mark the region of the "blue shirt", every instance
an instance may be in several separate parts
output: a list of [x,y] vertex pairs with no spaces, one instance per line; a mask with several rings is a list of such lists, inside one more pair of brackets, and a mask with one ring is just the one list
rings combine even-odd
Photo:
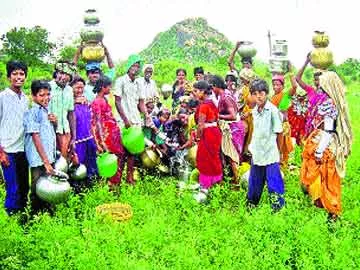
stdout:
[[47,109],[43,107],[38,104],[34,103],[33,107],[25,113],[24,119],[25,137],[25,150],[27,159],[30,167],[36,167],[44,165],[44,164],[38,152],[35,147],[32,137],[33,132],[39,134],[42,145],[50,164],[55,162],[56,152],[56,136],[53,124],[48,120],[48,113]]
[[252,161],[254,165],[264,166],[280,162],[280,155],[279,150],[277,144],[277,134],[283,132],[282,125],[281,114],[277,107],[267,100],[263,109],[260,113],[257,105],[252,111],[254,128],[252,137],[251,142],[249,146],[249,150],[252,155]]

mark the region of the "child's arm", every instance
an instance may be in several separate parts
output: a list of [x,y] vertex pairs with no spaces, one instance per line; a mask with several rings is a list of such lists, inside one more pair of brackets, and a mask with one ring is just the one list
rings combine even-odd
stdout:
[[49,161],[42,144],[39,133],[32,133],[32,139],[34,143],[36,149],[40,157],[44,164],[46,171],[47,174],[53,174],[54,172],[54,170]]

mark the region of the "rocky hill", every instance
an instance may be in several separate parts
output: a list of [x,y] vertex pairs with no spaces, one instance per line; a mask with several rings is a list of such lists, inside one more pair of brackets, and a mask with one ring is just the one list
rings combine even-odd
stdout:
[[231,42],[220,32],[208,25],[207,21],[203,18],[190,18],[174,24],[171,28],[164,32],[159,33],[154,39],[150,45],[139,54],[148,62],[157,62],[166,59],[171,59],[188,63],[195,63],[200,62],[215,63],[220,57],[228,56],[232,46]]

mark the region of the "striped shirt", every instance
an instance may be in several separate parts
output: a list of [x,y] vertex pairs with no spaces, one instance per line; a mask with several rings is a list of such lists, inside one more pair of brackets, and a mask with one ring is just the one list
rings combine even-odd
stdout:
[[25,113],[24,119],[25,135],[25,150],[27,159],[30,167],[36,167],[44,165],[42,160],[34,144],[32,137],[32,133],[38,133],[45,153],[50,164],[55,162],[56,152],[56,135],[54,129],[54,127],[51,123],[48,118],[48,113],[47,109],[43,107],[38,104],[34,103],[33,107]]
[[68,85],[63,89],[57,85],[55,81],[50,81],[51,91],[51,99],[49,105],[49,113],[53,113],[57,118],[57,128],[56,133],[63,134],[70,133],[70,125],[67,117],[69,112],[74,110],[74,101],[73,92],[72,88]]
[[0,93],[0,144],[6,153],[11,153],[24,152],[24,129],[23,125],[24,117],[25,112],[28,110],[29,102],[27,96],[23,92],[19,95],[9,88],[8,88]]

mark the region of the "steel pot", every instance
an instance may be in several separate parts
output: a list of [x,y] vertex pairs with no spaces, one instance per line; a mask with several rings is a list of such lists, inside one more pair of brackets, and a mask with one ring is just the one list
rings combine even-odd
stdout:
[[188,182],[190,178],[190,176],[192,172],[192,168],[189,166],[182,166],[178,169],[179,175],[180,182],[181,181]]
[[86,178],[87,176],[87,169],[85,165],[84,164],[80,164],[76,166],[76,165],[71,164],[69,168],[69,170],[70,178],[74,180],[82,180]]
[[288,58],[286,57],[278,56],[274,56],[269,59],[269,67],[271,72],[280,73],[284,74],[285,73],[288,71]]
[[253,45],[253,42],[247,41],[243,41],[243,42],[240,46],[238,50],[239,56],[240,54],[241,58],[248,57],[254,57],[256,55],[257,51]]
[[39,198],[49,203],[53,204],[57,204],[66,201],[71,191],[71,187],[67,180],[68,179],[68,175],[60,171],[56,171],[55,175],[45,176],[41,176],[38,180],[36,184],[36,193]]
[[58,159],[56,161],[54,167],[55,170],[60,171],[66,173],[68,172],[68,163],[66,159],[62,156],[60,155]]
[[144,167],[149,168],[153,168],[159,164],[160,162],[160,157],[155,151],[150,148],[148,148],[142,153],[141,153],[140,157],[144,166]]
[[286,40],[275,40],[272,47],[272,54],[278,56],[287,56],[288,52],[288,44]]
[[97,12],[95,9],[89,9],[85,11],[84,19],[84,23],[87,24],[98,24],[100,22],[100,18],[99,20]]

